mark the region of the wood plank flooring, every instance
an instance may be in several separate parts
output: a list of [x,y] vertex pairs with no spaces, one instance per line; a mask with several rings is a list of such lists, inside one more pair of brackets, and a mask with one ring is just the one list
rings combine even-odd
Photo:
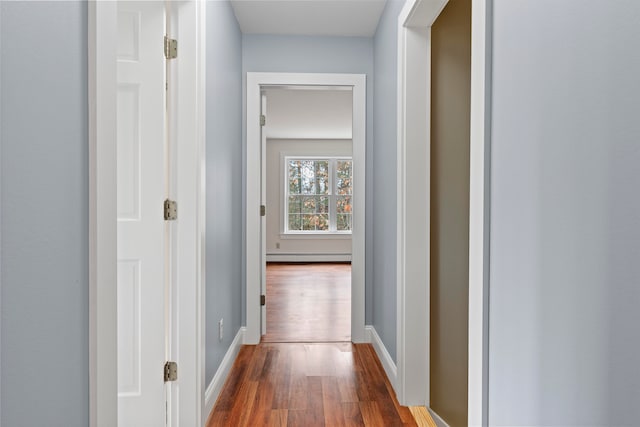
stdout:
[[267,331],[263,338],[262,342],[327,342],[350,341],[351,325],[351,265],[342,263],[291,264],[267,263],[267,292],[266,296],[267,316]]
[[409,409],[398,404],[395,395],[371,344],[331,343],[262,343],[256,346],[243,346],[207,423],[207,427],[226,426],[240,427],[245,426],[302,426],[306,427],[321,426],[331,427],[362,426],[388,427],[399,426],[417,426]]

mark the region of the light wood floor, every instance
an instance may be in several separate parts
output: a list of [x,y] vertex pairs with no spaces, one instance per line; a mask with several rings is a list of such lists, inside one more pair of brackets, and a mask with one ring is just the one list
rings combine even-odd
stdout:
[[245,426],[300,426],[309,427],[372,426],[376,427],[417,426],[409,408],[400,406],[371,345],[367,344],[335,343],[262,343],[256,346],[243,346],[207,423],[207,427],[226,426],[240,427]]
[[262,340],[264,342],[331,342],[350,341],[351,319],[351,265],[323,263],[311,264],[293,264],[267,263],[267,292],[266,296],[267,312],[267,331]]

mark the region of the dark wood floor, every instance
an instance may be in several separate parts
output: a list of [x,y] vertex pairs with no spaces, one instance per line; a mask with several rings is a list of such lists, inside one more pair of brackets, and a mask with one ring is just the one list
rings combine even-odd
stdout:
[[369,426],[384,427],[417,425],[408,408],[399,406],[397,400],[371,345],[367,344],[335,343],[262,343],[256,346],[243,346],[207,423],[207,427],[224,426],[293,426],[314,427]]
[[323,263],[311,264],[293,264],[267,263],[267,292],[266,296],[267,318],[267,331],[262,340],[264,342],[328,342],[351,341],[351,265]]

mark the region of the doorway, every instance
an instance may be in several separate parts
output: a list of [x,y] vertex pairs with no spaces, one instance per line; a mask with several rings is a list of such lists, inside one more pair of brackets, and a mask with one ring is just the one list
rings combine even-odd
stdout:
[[[266,147],[266,137],[260,124],[260,116],[267,110],[268,102],[263,96],[265,90],[271,88],[287,88],[292,91],[303,89],[332,89],[349,91],[352,105],[352,140],[353,178],[352,215],[351,284],[351,340],[355,342],[366,342],[364,323],[364,229],[365,129],[365,75],[332,74],[247,73],[247,149],[246,168],[247,172],[246,203],[246,240],[247,328],[245,334],[245,344],[257,344],[266,330],[266,308],[260,305],[260,295],[266,295],[266,273],[265,268],[267,257],[266,216],[260,216],[261,208],[266,198],[266,191],[263,187],[266,166],[263,165],[262,147]],[[310,157],[307,161],[325,160]],[[289,221],[285,226],[282,216],[284,230],[289,228]],[[293,162],[306,159],[290,158]],[[284,200],[279,206],[285,207]],[[325,165],[313,165],[321,168]],[[266,206],[267,211],[274,210]],[[303,212],[291,212],[295,215]],[[283,157],[283,163],[288,164]]]
[[468,338],[469,270],[469,197],[470,174],[469,163],[470,129],[471,41],[471,0],[450,0],[431,27],[431,129],[430,244],[430,408],[450,425],[468,425]]
[[351,257],[353,178],[352,139],[353,96],[351,87],[330,87],[297,86],[293,87],[263,87],[263,122],[262,131],[264,164],[265,243],[266,273],[264,277],[265,313],[262,335],[263,342],[313,342],[350,341],[351,287]]
[[[408,0],[399,16],[398,112],[400,125],[398,131],[398,374],[397,394],[401,404],[430,406],[430,316],[424,305],[430,306],[430,270],[423,260],[430,259],[430,223],[431,89],[431,36],[432,26],[449,1]],[[489,256],[487,240],[488,230],[489,155],[490,105],[489,87],[490,41],[489,23],[491,3],[484,0],[473,0],[471,6],[471,53],[469,179],[468,276],[468,370],[467,379],[468,389],[467,412],[469,425],[486,425],[488,328],[487,279]]]

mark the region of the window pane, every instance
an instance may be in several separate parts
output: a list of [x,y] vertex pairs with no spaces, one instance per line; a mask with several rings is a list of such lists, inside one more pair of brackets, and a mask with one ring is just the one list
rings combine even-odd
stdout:
[[302,230],[310,231],[315,230],[315,215],[303,215],[302,218]]
[[301,197],[299,196],[289,196],[288,201],[288,212],[291,213],[301,213]]
[[315,164],[316,194],[329,194],[329,162],[324,160],[320,161],[316,161]]
[[320,231],[325,231],[329,230],[329,215],[327,214],[321,214],[316,216],[318,217],[318,218],[316,226],[316,229]]
[[302,200],[302,206],[301,211],[304,213],[316,213],[316,198],[314,197],[303,197]]
[[300,214],[289,214],[288,221],[288,229],[292,231],[300,230],[302,229],[302,225],[301,216]]
[[350,231],[352,228],[352,196],[336,196],[336,202],[337,220],[336,229],[339,231]]
[[301,182],[300,178],[301,172],[301,162],[298,160],[290,160],[289,163],[288,175],[289,185],[289,194],[301,194]]
[[336,191],[338,195],[343,195],[352,194],[352,160],[338,160],[336,163]]
[[321,196],[319,197],[318,198],[318,208],[317,212],[319,213],[328,214],[329,212],[329,197],[325,197]]
[[352,211],[351,196],[337,196],[336,199],[336,212],[339,213],[351,213]]
[[352,215],[350,214],[337,214],[337,230],[340,231],[348,231],[352,230]]
[[315,165],[315,161],[309,160],[302,160],[301,163],[301,194],[316,194]]
[[328,214],[322,214],[310,215],[302,215],[302,229],[306,231],[325,231],[329,229],[329,218]]

